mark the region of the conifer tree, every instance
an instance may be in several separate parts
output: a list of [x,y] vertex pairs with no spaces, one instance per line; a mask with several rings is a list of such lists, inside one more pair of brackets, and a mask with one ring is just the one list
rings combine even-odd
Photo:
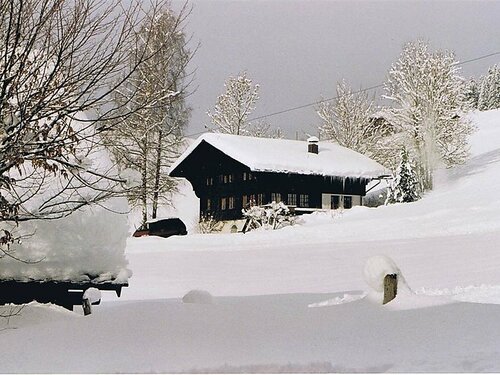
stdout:
[[403,148],[400,154],[400,161],[395,174],[388,188],[386,204],[391,203],[401,203],[413,202],[420,199],[420,186],[417,175],[415,165],[412,160],[407,149]]
[[483,110],[488,110],[493,109],[500,108],[500,68],[497,64],[488,69],[488,73],[481,78],[481,82],[479,95],[478,102],[478,109]]

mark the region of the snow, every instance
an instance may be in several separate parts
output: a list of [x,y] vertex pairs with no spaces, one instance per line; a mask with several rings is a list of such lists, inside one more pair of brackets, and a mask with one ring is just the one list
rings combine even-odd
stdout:
[[83,295],[83,299],[88,299],[90,303],[95,303],[100,301],[102,297],[101,291],[99,289],[91,287],[86,290],[85,291]]
[[233,159],[249,167],[251,171],[308,174],[314,174],[328,176],[351,177],[364,177],[368,178],[377,177],[388,173],[380,164],[359,153],[330,142],[319,142],[319,154],[308,153],[308,142],[282,139],[259,138],[218,133],[206,133],[201,136],[192,144],[188,148],[170,168],[170,174],[175,175],[174,171],[201,143],[205,142],[215,147]]
[[392,259],[384,255],[377,255],[369,258],[366,262],[364,269],[364,274],[365,280],[370,287],[376,292],[381,293],[384,291],[384,279],[386,275],[397,275],[398,283],[398,290],[401,285],[407,285],[400,270],[397,266]]
[[[32,220],[20,223],[15,232],[22,236],[20,242],[12,244],[11,249],[15,257],[30,262],[24,263],[9,257],[1,258],[0,279],[10,279],[23,281],[36,280],[49,280],[83,282],[92,279],[97,282],[109,282],[122,283],[127,282],[132,273],[127,267],[128,262],[125,256],[126,239],[129,234],[127,220],[128,204],[125,197],[113,197],[96,204],[82,207],[70,215],[59,219],[41,220]],[[77,190],[61,188],[67,184],[76,184],[60,176],[48,176],[36,197],[25,204],[33,211],[37,213],[37,208],[47,202],[68,205],[79,200],[91,200],[92,195],[101,193],[83,186]],[[113,172],[114,168],[107,151],[101,148],[87,149],[85,145],[80,145],[77,154],[85,163],[94,165],[95,170]],[[111,189],[112,182],[93,176],[87,176],[96,189],[104,191]]]
[[[0,318],[1,362],[3,372],[72,373],[235,372],[500,372],[500,254],[500,201],[496,188],[500,182],[500,110],[471,114],[479,129],[471,138],[471,157],[465,165],[439,172],[435,189],[417,202],[376,208],[358,207],[338,213],[320,213],[304,216],[299,225],[274,231],[208,235],[195,234],[166,238],[128,238],[126,252],[134,276],[120,299],[104,293],[101,305],[94,307],[91,315],[84,317],[80,308],[71,313],[52,306],[30,304],[8,321]],[[401,273],[407,284],[390,303],[383,305],[369,297],[379,286],[381,270]],[[192,290],[205,291],[212,296],[212,304],[183,303],[182,298]],[[3,314],[13,307],[7,306],[0,309]]]
[[191,290],[182,298],[182,302],[185,303],[206,304],[211,304],[213,303],[213,299],[212,295],[208,292],[203,290]]

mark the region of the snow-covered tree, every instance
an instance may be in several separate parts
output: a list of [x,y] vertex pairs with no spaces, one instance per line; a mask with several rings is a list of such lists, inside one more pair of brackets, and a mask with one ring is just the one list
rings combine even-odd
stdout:
[[416,167],[411,158],[406,148],[402,148],[400,155],[400,161],[395,173],[388,187],[386,203],[413,202],[420,199],[420,185],[416,171]]
[[[142,25],[137,35],[134,55],[139,56],[148,51],[157,51],[127,78],[124,86],[115,91],[115,102],[118,107],[123,109],[123,116],[118,117],[118,124],[106,137],[107,142],[122,170],[136,180],[127,190],[127,195],[131,204],[142,208],[142,220],[143,224],[149,219],[148,206],[152,207],[151,217],[156,218],[159,203],[169,203],[171,194],[175,189],[175,181],[166,174],[167,167],[178,157],[183,141],[183,130],[187,124],[189,112],[185,99],[190,81],[186,67],[192,56],[186,45],[186,39],[183,29],[183,23],[189,13],[184,7],[179,15],[175,15],[166,5],[159,12],[149,15],[150,20]],[[131,60],[129,69],[133,69],[137,61]],[[131,108],[135,109],[132,114],[128,114]]]
[[272,138],[279,139],[283,138],[283,134],[280,128],[273,129],[269,123],[263,121],[259,121],[254,124],[252,124],[248,132],[251,136],[255,137],[266,138]]
[[471,109],[478,109],[479,104],[480,90],[480,85],[474,78],[470,78],[466,83],[464,89],[464,97],[470,105]]
[[406,44],[397,62],[392,65],[385,87],[387,93],[385,97],[394,104],[390,111],[392,124],[406,136],[405,143],[411,153],[416,156],[419,178],[424,189],[431,189],[433,184],[433,173],[439,164],[443,164],[448,167],[464,162],[468,154],[468,137],[474,128],[462,113],[469,105],[464,96],[464,80],[459,74],[459,68],[453,54],[447,51],[430,52],[427,44],[422,41],[417,41]]
[[488,110],[493,109],[500,108],[500,68],[497,64],[488,69],[488,73],[481,77],[478,104],[477,108],[480,110]]
[[225,89],[225,93],[218,97],[213,112],[209,111],[207,113],[211,120],[215,132],[225,133],[239,135],[248,135],[250,126],[248,119],[251,112],[255,109],[255,105],[259,98],[259,84],[254,84],[252,80],[247,77],[247,72],[239,73],[236,77],[231,76],[224,84]]
[[346,82],[343,81],[337,85],[336,93],[336,97],[334,101],[321,101],[316,111],[322,122],[319,128],[322,140],[328,140],[366,155],[375,159],[380,159],[378,143],[383,137],[383,133],[381,123],[371,118],[375,107],[373,101],[369,98],[367,93],[360,92],[354,93]]
[[[71,1],[33,0],[0,0],[0,222],[0,244],[3,251],[15,239],[13,232],[17,223],[35,219],[51,219],[64,217],[83,206],[102,202],[115,193],[121,181],[109,165],[104,165],[93,158],[101,145],[101,135],[112,125],[117,109],[109,104],[113,91],[122,86],[126,76],[121,76],[123,69],[132,58],[136,25],[144,18],[140,2],[130,2],[126,5],[116,1],[109,2],[88,0]],[[135,63],[130,75],[152,54],[146,50],[142,55],[134,56]],[[151,3],[153,13],[157,4]]]

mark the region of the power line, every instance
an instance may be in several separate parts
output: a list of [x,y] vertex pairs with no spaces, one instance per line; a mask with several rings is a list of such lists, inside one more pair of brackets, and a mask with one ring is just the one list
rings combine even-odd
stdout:
[[[308,107],[320,104],[321,103],[330,101],[334,100],[338,98],[338,95],[330,98],[324,99],[307,104],[302,105],[286,109],[250,119],[247,121],[253,121],[265,118],[270,117],[289,112]],[[460,62],[456,65],[462,65],[484,59],[496,55],[500,55],[500,51],[496,52],[485,55],[475,58]],[[353,94],[361,93],[375,89],[383,87],[384,83],[369,87],[368,88],[353,92]]]
[[[248,121],[253,121],[286,113],[305,108],[320,104],[326,102],[334,100],[338,98],[338,95],[330,98],[324,99],[310,103],[282,110],[249,119]],[[490,57],[497,55],[500,55],[500,51],[498,51],[460,62],[457,64],[458,66],[477,61]],[[383,83],[376,85],[363,89],[353,92],[353,94],[361,93],[383,87]],[[194,136],[205,133],[205,130],[197,133],[186,135],[186,137]]]

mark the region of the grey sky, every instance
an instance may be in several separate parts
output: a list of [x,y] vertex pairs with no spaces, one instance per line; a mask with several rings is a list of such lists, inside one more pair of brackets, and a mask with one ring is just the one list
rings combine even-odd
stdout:
[[[466,60],[490,53],[500,51],[500,1],[361,1],[273,0],[262,1],[192,0],[193,10],[186,29],[201,46],[192,62],[192,68],[197,68],[195,84],[197,91],[189,98],[193,111],[187,134],[201,132],[209,121],[206,111],[214,106],[217,96],[224,91],[223,83],[229,76],[245,70],[253,80],[261,85],[261,96],[253,116],[260,116],[334,96],[336,83],[344,78],[355,88],[364,88],[382,83],[391,64],[398,56],[404,43],[419,38],[427,39],[433,48],[454,50],[459,60]],[[316,134],[319,121],[312,106],[266,119],[274,127],[280,126],[288,137],[295,137],[295,132]],[[464,65],[463,74],[468,77],[483,74],[490,65],[500,62],[500,54],[483,60]]]

